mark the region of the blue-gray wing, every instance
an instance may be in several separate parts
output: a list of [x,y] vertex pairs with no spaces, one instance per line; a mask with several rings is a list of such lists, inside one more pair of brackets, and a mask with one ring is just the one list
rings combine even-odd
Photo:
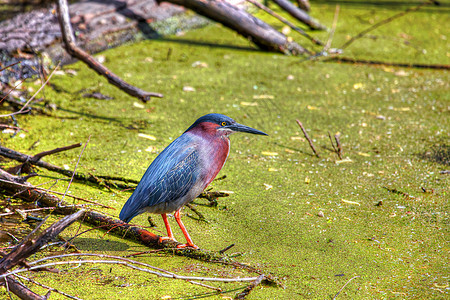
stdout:
[[127,201],[121,211],[119,216],[121,220],[128,222],[136,216],[146,211],[146,208],[155,206],[164,203],[175,202],[186,195],[193,187],[199,178],[200,171],[198,151],[196,149],[196,145],[187,134],[183,134],[173,142],[154,160],[145,173],[131,197]]

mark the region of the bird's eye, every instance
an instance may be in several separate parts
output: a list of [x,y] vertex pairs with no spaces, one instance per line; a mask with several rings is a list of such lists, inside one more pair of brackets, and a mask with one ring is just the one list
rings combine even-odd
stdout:
[[223,126],[226,126],[227,124],[228,123],[224,121],[220,124]]

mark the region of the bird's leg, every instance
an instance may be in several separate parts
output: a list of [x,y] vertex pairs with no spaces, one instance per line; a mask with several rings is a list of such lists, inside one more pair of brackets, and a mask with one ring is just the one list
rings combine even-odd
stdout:
[[174,238],[170,225],[167,218],[167,215],[164,213],[165,214],[161,214],[162,217],[167,231],[168,237],[160,237],[159,242],[163,242],[161,241],[169,239],[176,241]]
[[187,242],[186,244],[178,245],[177,248],[181,248],[190,247],[197,249],[199,249],[199,247],[194,244],[187,231],[184,225],[181,220],[180,213],[181,208],[174,213],[174,216],[185,237]]

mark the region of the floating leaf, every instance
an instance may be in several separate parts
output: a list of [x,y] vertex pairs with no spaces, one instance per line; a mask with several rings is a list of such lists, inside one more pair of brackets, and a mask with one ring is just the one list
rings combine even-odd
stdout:
[[197,90],[193,87],[189,86],[184,86],[183,89],[183,91],[188,92],[194,92]]
[[356,205],[360,206],[360,203],[354,201],[344,200],[346,199],[341,199],[342,202],[349,204]]
[[269,168],[268,171],[271,172],[276,172],[280,170],[273,168]]
[[265,189],[268,190],[272,189],[274,187],[272,185],[264,183]]
[[372,156],[368,153],[358,152],[357,154],[361,156],[368,157]]
[[356,83],[353,85],[353,89],[357,90],[358,89],[362,89],[364,88],[364,84],[362,83]]
[[195,61],[192,65],[192,67],[203,68],[207,68],[208,66],[208,64],[204,62],[199,61]]
[[152,136],[153,135],[148,135],[141,133],[138,134],[139,137],[151,140],[156,140],[156,137]]
[[256,102],[241,102],[240,104],[243,106],[258,106],[258,103]]
[[349,163],[354,162],[349,158],[348,157],[342,160],[339,160],[334,163],[338,164],[345,163]]
[[279,154],[276,152],[262,151],[261,154],[267,156],[276,156]]
[[146,107],[142,104],[137,102],[133,102],[133,106],[139,108],[144,108]]
[[272,95],[253,95],[253,99],[274,99],[274,96]]

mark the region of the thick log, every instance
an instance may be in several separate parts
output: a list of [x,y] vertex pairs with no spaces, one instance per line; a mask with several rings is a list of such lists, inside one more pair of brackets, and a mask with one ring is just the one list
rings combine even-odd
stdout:
[[237,32],[254,43],[262,50],[273,51],[296,55],[306,53],[306,49],[294,42],[289,41],[287,37],[266,23],[252,16],[242,9],[224,1],[206,0],[157,0],[160,2],[168,2],[189,8],[197,13],[222,24],[227,27]]
[[295,5],[288,0],[273,0],[275,3],[292,16],[309,27],[310,29],[317,30],[326,30],[326,27],[322,25],[318,22],[315,20],[304,11],[295,6]]

